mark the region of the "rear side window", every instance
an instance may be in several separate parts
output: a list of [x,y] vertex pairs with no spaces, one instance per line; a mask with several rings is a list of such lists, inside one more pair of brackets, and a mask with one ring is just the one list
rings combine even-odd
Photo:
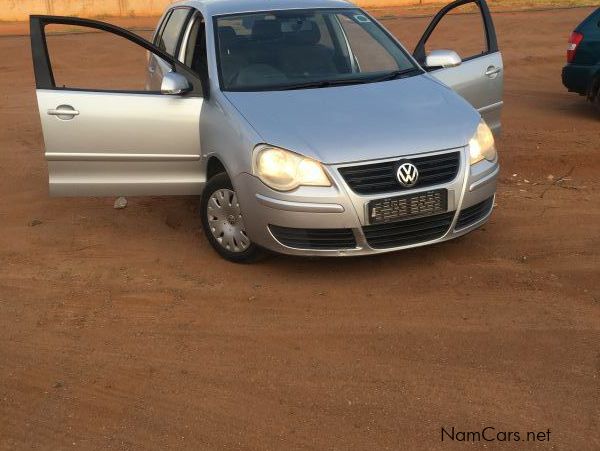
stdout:
[[173,56],[176,54],[182,30],[186,23],[190,13],[189,8],[176,8],[171,13],[162,29],[157,41],[157,45],[160,49]]
[[187,44],[185,49],[184,64],[193,69],[199,75],[206,77],[208,69],[207,62],[205,23],[200,13],[196,13],[190,30]]

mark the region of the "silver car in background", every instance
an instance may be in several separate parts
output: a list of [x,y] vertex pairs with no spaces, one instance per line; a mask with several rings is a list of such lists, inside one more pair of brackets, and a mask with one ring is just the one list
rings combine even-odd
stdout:
[[[499,132],[502,101],[503,64],[486,0],[459,0],[448,5],[435,16],[412,55],[370,15],[344,0],[190,0],[171,5],[162,18],[151,43],[128,31],[102,22],[68,17],[31,16],[31,38],[38,102],[45,143],[51,194],[62,196],[160,195],[201,195],[200,215],[207,238],[221,256],[235,262],[252,261],[264,249],[294,255],[347,256],[382,253],[449,240],[469,232],[485,223],[492,211],[499,169],[493,134]],[[145,92],[78,89],[55,84],[44,28],[51,24],[86,27],[111,33],[149,51]],[[440,22],[458,6],[474,4],[484,23],[487,51],[464,60],[453,50],[425,50],[429,38]]]

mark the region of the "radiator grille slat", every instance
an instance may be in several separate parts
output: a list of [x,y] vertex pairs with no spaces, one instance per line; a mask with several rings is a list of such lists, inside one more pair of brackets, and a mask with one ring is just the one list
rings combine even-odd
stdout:
[[269,228],[274,237],[281,243],[289,247],[301,249],[318,249],[322,250],[351,249],[356,247],[356,241],[352,229],[304,229],[283,227],[270,225]]
[[492,196],[484,201],[462,210],[460,214],[456,224],[455,229],[461,229],[469,226],[479,221],[488,215],[493,206],[494,197]]
[[406,190],[397,180],[396,173],[399,163],[409,161],[415,165],[419,172],[419,179],[412,189],[436,185],[450,182],[456,178],[460,165],[460,153],[459,151],[423,157],[400,159],[388,162],[351,166],[339,168],[339,172],[352,190],[359,194],[376,194]]
[[454,215],[454,211],[441,214],[379,225],[370,225],[362,228],[369,246],[376,249],[382,249],[409,245],[432,240],[442,237],[448,230],[452,222]]

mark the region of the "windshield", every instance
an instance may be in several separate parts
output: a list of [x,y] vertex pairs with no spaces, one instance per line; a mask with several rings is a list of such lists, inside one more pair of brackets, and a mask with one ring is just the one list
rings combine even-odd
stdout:
[[286,89],[301,89],[334,85],[372,82],[413,75],[421,72],[401,47],[396,44],[383,29],[359,9],[316,9],[279,11],[221,16],[215,18],[218,62],[221,88],[226,91],[252,91]]

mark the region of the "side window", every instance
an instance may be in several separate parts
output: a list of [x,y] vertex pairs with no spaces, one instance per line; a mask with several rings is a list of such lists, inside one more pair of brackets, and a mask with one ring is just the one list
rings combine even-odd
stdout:
[[477,3],[469,3],[457,7],[453,9],[445,15],[437,25],[428,39],[425,45],[425,49],[426,53],[436,50],[444,49],[456,51],[462,59],[465,60],[485,54],[488,50],[487,43],[487,33],[483,21],[483,16]]
[[202,76],[207,76],[207,57],[206,40],[205,23],[200,13],[196,13],[194,17],[189,34],[188,40],[185,48],[184,63],[198,74]]
[[158,47],[159,47],[160,42],[165,26],[169,19],[172,12],[172,10],[169,10],[165,15],[163,19],[159,24],[156,30],[156,32],[153,40],[153,44]]
[[189,8],[175,8],[171,13],[166,22],[158,39],[157,46],[162,50],[169,54],[174,56],[178,49],[179,40],[183,29],[191,12]]
[[56,87],[63,88],[84,89],[110,91],[147,91],[146,84],[146,78],[148,63],[148,51],[143,47],[121,36],[101,30],[84,26],[50,24],[45,27],[46,44]]

